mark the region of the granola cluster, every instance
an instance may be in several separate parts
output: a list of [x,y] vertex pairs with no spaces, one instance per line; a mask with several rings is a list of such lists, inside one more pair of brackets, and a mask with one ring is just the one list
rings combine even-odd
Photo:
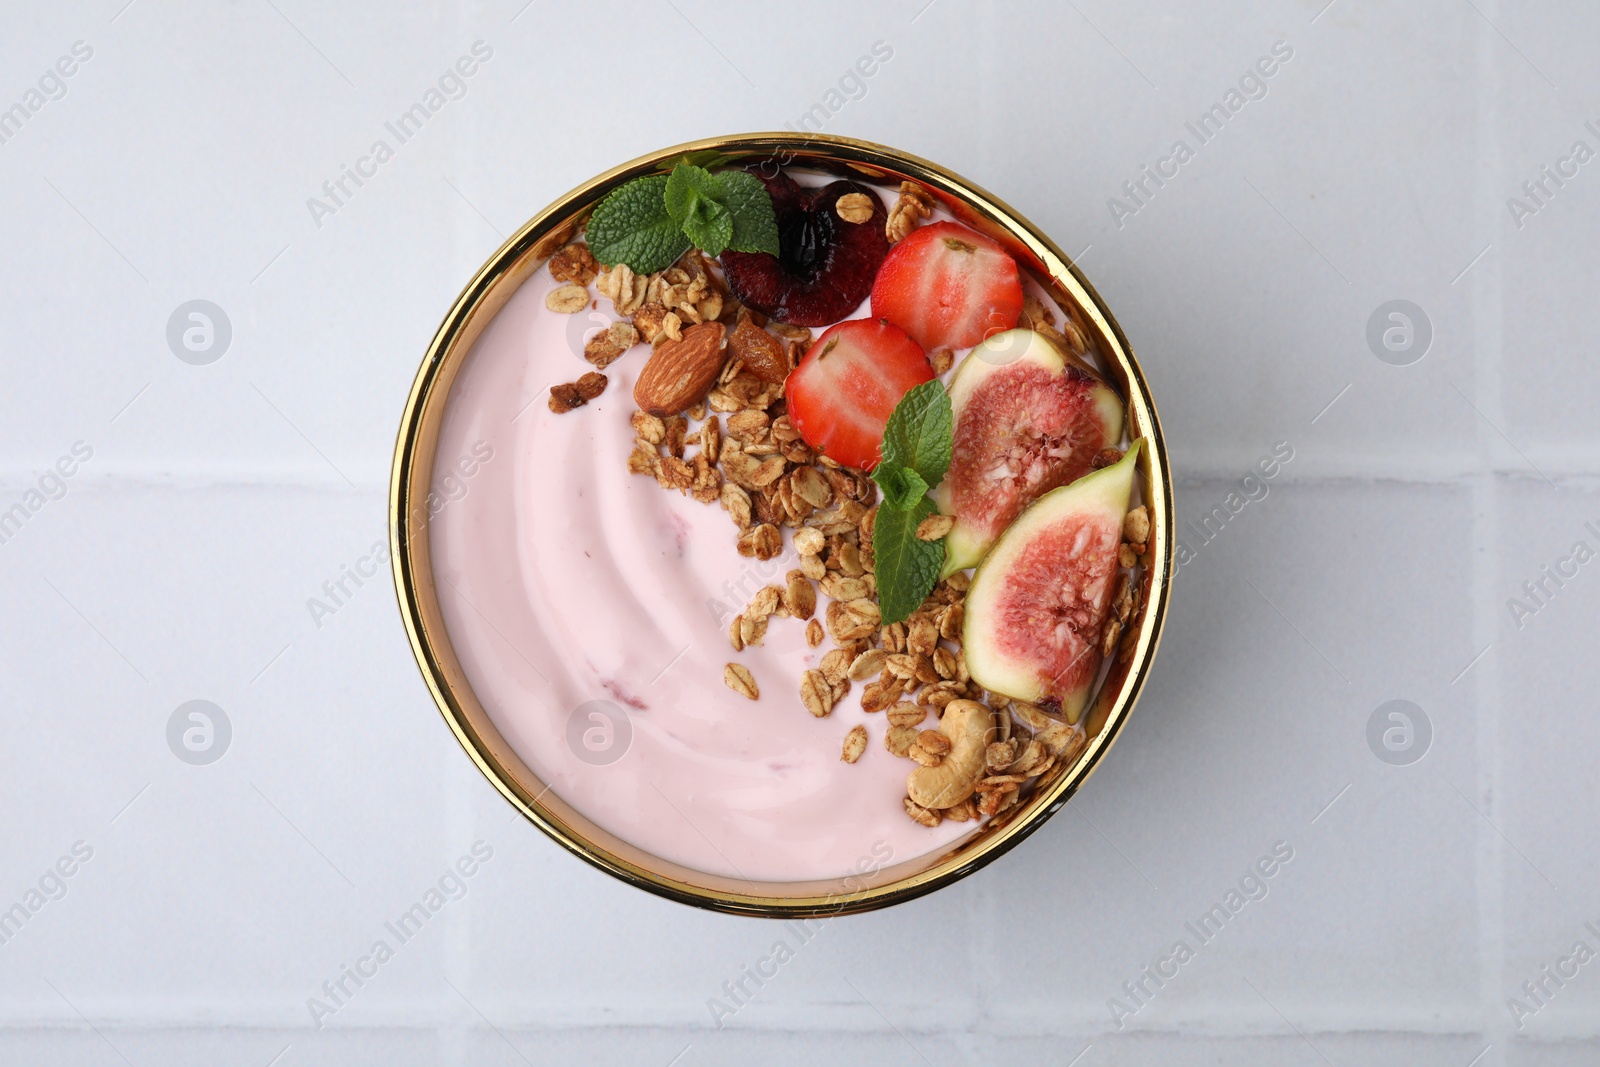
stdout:
[[583,405],[596,398],[604,392],[608,382],[606,376],[597,372],[589,372],[580,376],[575,382],[560,384],[552,387],[549,402],[550,410],[558,414],[567,412]]
[[678,263],[664,271],[649,275],[638,275],[625,264],[619,264],[596,276],[598,292],[611,299],[618,315],[633,316],[634,324],[645,341],[655,344],[664,334],[667,339],[677,340],[681,326],[720,320],[730,299],[707,267],[706,258],[697,250],[691,249]]
[[[1137,629],[1130,624],[1142,605],[1145,589],[1132,574],[1126,572],[1119,575],[1112,603],[1112,610],[1102,634],[1100,649],[1102,656],[1109,657],[1116,651],[1118,662],[1124,662],[1132,656],[1137,642]],[[1119,547],[1119,566],[1131,570],[1137,567],[1145,554],[1151,528],[1148,509],[1142,505],[1129,511],[1124,520],[1121,543]]]

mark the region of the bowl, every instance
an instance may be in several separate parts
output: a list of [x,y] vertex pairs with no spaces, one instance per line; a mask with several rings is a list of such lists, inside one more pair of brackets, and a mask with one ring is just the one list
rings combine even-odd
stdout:
[[[392,467],[389,524],[393,572],[405,627],[423,678],[451,731],[480,770],[523,816],[575,855],[634,886],[683,903],[730,913],[785,918],[817,917],[877,909],[926,894],[968,875],[1017,846],[1066,803],[1106,756],[1132,709],[1150,669],[1166,617],[1174,542],[1171,476],[1157,413],[1142,372],[1117,322],[1087,279],[1049,238],[995,196],[939,165],[881,145],[838,136],[766,133],[718,137],[665,148],[623,164],[580,185],[531,218],[478,270],[452,305],[429,346],[405,406]],[[452,384],[479,335],[516,289],[574,234],[593,207],[613,189],[639,176],[667,172],[685,156],[705,167],[769,161],[888,184],[911,180],[929,190],[956,219],[998,240],[1055,298],[1097,348],[1103,371],[1125,400],[1130,438],[1143,436],[1148,445],[1140,459],[1140,493],[1150,512],[1152,531],[1144,560],[1146,591],[1132,625],[1131,654],[1115,656],[1085,714],[1089,743],[1075,763],[1057,766],[1038,781],[1031,796],[943,850],[837,878],[784,882],[754,882],[712,874],[670,862],[614,835],[570,806],[523,762],[485,712],[458,660],[443,619],[431,561],[428,500],[439,434]]]

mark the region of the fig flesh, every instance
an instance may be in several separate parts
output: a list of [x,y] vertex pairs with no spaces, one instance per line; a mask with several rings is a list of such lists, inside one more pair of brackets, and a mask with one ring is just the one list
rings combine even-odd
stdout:
[[1070,362],[1053,342],[1033,330],[1015,329],[992,336],[970,352],[955,371],[949,387],[954,419],[952,462],[935,498],[941,511],[957,521],[946,541],[945,575],[976,565],[1001,533],[1032,501],[1091,472],[1096,454],[1120,441],[1125,410],[1115,390],[1074,362]]
[[985,689],[1062,713],[1075,723],[1081,715],[1101,662],[1099,647],[1119,569],[1118,549],[1143,439],[1139,439],[1119,462],[1041,496],[1002,534],[975,573],[966,597],[963,631],[964,652],[971,678]]

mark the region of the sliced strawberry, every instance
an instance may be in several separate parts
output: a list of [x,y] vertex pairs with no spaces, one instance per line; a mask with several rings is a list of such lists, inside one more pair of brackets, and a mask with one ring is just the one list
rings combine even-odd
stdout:
[[788,377],[785,391],[789,420],[808,445],[841,464],[870,471],[878,463],[885,425],[901,397],[913,387],[935,377],[923,349],[897,326],[881,320],[865,319],[840,322],[822,333]]
[[1016,327],[1024,302],[1016,263],[995,241],[954,222],[939,222],[919,228],[892,248],[878,272],[871,294],[872,315],[900,326],[926,350],[973,347],[992,334]]

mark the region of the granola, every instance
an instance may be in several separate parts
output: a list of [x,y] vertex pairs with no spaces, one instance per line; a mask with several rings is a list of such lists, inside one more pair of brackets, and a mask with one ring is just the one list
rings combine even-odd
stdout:
[[736,663],[728,663],[724,670],[724,682],[729,688],[753,701],[759,699],[759,690],[756,682],[751,672],[746,666]]
[[874,199],[868,194],[856,192],[847,194],[839,198],[835,204],[835,210],[839,217],[849,223],[862,223],[871,219],[875,208]]
[[551,411],[558,414],[573,410],[596,398],[603,393],[608,383],[606,376],[597,372],[589,372],[579,377],[575,382],[559,384],[551,387],[548,404]]
[[585,288],[594,281],[599,272],[599,265],[586,244],[572,241],[554,254],[549,261],[549,267],[553,278],[558,281],[572,283],[581,288]]
[[548,309],[559,314],[574,314],[583,310],[588,306],[589,300],[588,290],[584,287],[573,283],[567,283],[552,290],[546,295],[545,304]]
[[[583,357],[602,370],[641,342],[659,350],[699,324],[718,321],[726,330],[726,355],[707,394],[685,412],[668,416],[639,409],[629,416],[634,442],[627,469],[726,512],[733,524],[732,545],[741,556],[771,562],[792,549],[794,563],[779,582],[760,588],[728,626],[728,641],[735,654],[763,644],[771,625],[802,625],[807,647],[823,651],[800,679],[797,703],[812,717],[827,718],[854,689],[863,713],[885,715],[884,749],[929,773],[950,770],[958,749],[940,728],[953,701],[978,702],[992,727],[978,747],[959,750],[977,771],[965,790],[903,801],[907,817],[927,827],[1000,815],[1020,804],[1046,776],[1072,766],[1088,745],[1085,731],[1034,706],[986,692],[970,679],[961,645],[968,574],[960,571],[939,582],[909,619],[885,626],[878,606],[872,539],[878,488],[867,474],[812,451],[789,420],[783,383],[813,341],[811,329],[770,320],[732,298],[715,263],[693,248],[668,269],[641,276],[622,264],[603,271],[582,242],[574,240],[551,257],[551,272],[562,284],[545,298],[550,310],[573,315],[589,305],[591,282],[620,318],[585,343]],[[1121,574],[1099,643],[1102,655],[1126,660],[1135,646],[1141,589],[1134,575]],[[1078,356],[1088,350],[1082,326],[1027,293],[1020,321]],[[922,186],[905,181],[887,215],[886,236],[896,243],[934,215],[934,199]],[[1148,510],[1129,511],[1117,553],[1122,568],[1137,570],[1151,534]],[[551,390],[551,410],[571,410],[605,390],[605,376],[594,372]],[[847,224],[870,220],[877,202],[862,193],[840,196],[833,209]],[[735,661],[724,666],[724,684],[754,702],[762,698],[755,677],[745,664]],[[854,764],[862,758],[870,741],[867,727],[856,723],[843,735],[840,760]],[[937,513],[921,521],[915,536],[935,542],[950,534],[954,519]],[[956,353],[946,346],[928,353],[936,374],[950,370]],[[1094,461],[1097,468],[1118,461],[1122,450],[1106,449]]]

